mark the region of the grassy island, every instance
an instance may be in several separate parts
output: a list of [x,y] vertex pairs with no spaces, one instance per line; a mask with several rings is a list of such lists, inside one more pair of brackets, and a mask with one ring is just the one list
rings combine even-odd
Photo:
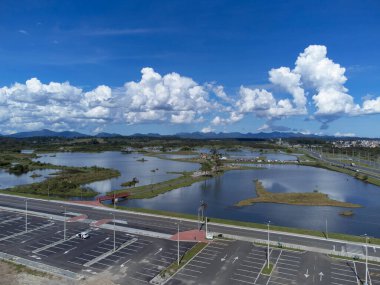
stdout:
[[132,199],[139,199],[152,198],[161,194],[178,188],[185,187],[189,186],[196,182],[203,181],[209,178],[204,176],[194,176],[192,172],[181,172],[179,177],[158,183],[140,186],[135,187],[111,192],[109,194],[128,191],[132,194],[129,198]]
[[62,167],[62,169],[47,179],[41,182],[17,186],[4,190],[10,193],[19,193],[30,194],[38,196],[48,196],[48,195],[60,197],[92,197],[97,195],[98,193],[90,188],[82,187],[83,184],[109,179],[120,175],[119,171],[111,169],[96,167]]
[[319,206],[332,206],[336,207],[357,208],[362,206],[356,204],[343,202],[334,200],[329,198],[327,194],[317,192],[307,193],[275,193],[267,191],[263,186],[261,181],[255,179],[255,182],[257,197],[244,200],[237,203],[236,206],[246,206],[251,205],[257,203],[274,203],[294,205]]

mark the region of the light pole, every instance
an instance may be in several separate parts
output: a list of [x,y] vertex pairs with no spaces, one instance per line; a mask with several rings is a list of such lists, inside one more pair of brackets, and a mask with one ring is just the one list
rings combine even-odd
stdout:
[[366,241],[366,256],[365,263],[366,267],[365,272],[366,276],[365,277],[365,281],[364,285],[368,285],[368,278],[367,280],[368,276],[368,240],[369,236],[368,238],[367,234],[364,234]]
[[64,242],[66,239],[66,207],[64,207]]
[[326,237],[328,240],[328,229],[327,224],[328,226],[327,221],[327,217],[326,219],[325,227],[326,229]]
[[28,232],[28,225],[27,227],[28,221],[28,199],[25,199],[25,232]]
[[179,252],[180,254],[179,239],[180,241],[179,236],[179,228],[181,221],[180,219],[177,223],[177,266],[179,266],[180,260],[180,256]]
[[268,229],[267,236],[268,239],[267,244],[267,266],[268,270],[270,266],[269,263],[269,249],[270,235],[270,231],[269,233],[270,227],[270,221],[268,221],[267,225]]
[[116,249],[116,237],[115,222],[115,215],[114,213],[110,213],[113,217],[113,249],[114,253]]

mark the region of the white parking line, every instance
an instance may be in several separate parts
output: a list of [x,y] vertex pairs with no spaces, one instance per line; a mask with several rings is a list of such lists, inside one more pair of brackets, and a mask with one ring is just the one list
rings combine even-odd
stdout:
[[299,270],[287,268],[286,267],[282,267],[278,266],[277,269],[281,269],[286,270],[298,272]]
[[189,263],[187,266],[199,268],[203,268],[203,269],[207,268],[207,267],[196,265]]
[[250,265],[239,264],[239,266],[246,267],[246,268],[250,268],[253,269],[251,268],[260,269],[262,268],[262,266]]
[[211,263],[203,261],[195,260],[197,258],[193,259],[192,263],[193,262],[205,264],[211,264]]
[[189,271],[199,273],[203,273],[201,271],[190,269],[186,267],[187,268],[185,268],[182,270]]
[[194,278],[197,278],[197,276],[189,275],[191,274],[186,274],[181,271],[176,274],[178,275],[182,275]]
[[234,280],[235,281],[244,283],[249,284],[254,284],[254,283],[246,281],[245,281],[238,279],[234,278],[230,278],[230,280]]

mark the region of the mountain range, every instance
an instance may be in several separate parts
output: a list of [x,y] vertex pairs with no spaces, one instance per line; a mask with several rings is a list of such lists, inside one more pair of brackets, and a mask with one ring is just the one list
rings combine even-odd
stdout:
[[[306,134],[291,132],[274,132],[246,133],[246,134],[238,132],[225,133],[219,132],[221,133],[210,132],[206,133],[198,132],[194,132],[190,133],[178,133],[174,135],[162,135],[153,133],[143,134],[138,133],[124,137],[152,137],[156,138],[175,137],[187,139],[276,139],[283,138],[281,139],[292,138],[332,138],[336,139],[338,137],[330,136],[320,136],[313,134]],[[46,129],[43,130],[26,132],[20,132],[9,135],[0,135],[1,137],[20,138],[47,137],[72,138],[89,138],[91,137],[96,138],[119,137],[123,137],[123,135],[111,133],[102,132],[92,136],[92,135],[85,134],[73,131],[67,131],[57,132]],[[346,139],[348,137],[340,137]]]

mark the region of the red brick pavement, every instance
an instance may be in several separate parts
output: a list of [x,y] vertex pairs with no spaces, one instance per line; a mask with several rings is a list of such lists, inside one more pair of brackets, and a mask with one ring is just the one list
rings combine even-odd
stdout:
[[[181,241],[185,241],[204,242],[208,242],[210,241],[206,239],[206,235],[205,231],[201,230],[202,231],[196,230],[191,230],[189,231],[180,232],[179,235],[179,240]],[[175,234],[169,239],[174,240],[178,240],[178,234]]]

